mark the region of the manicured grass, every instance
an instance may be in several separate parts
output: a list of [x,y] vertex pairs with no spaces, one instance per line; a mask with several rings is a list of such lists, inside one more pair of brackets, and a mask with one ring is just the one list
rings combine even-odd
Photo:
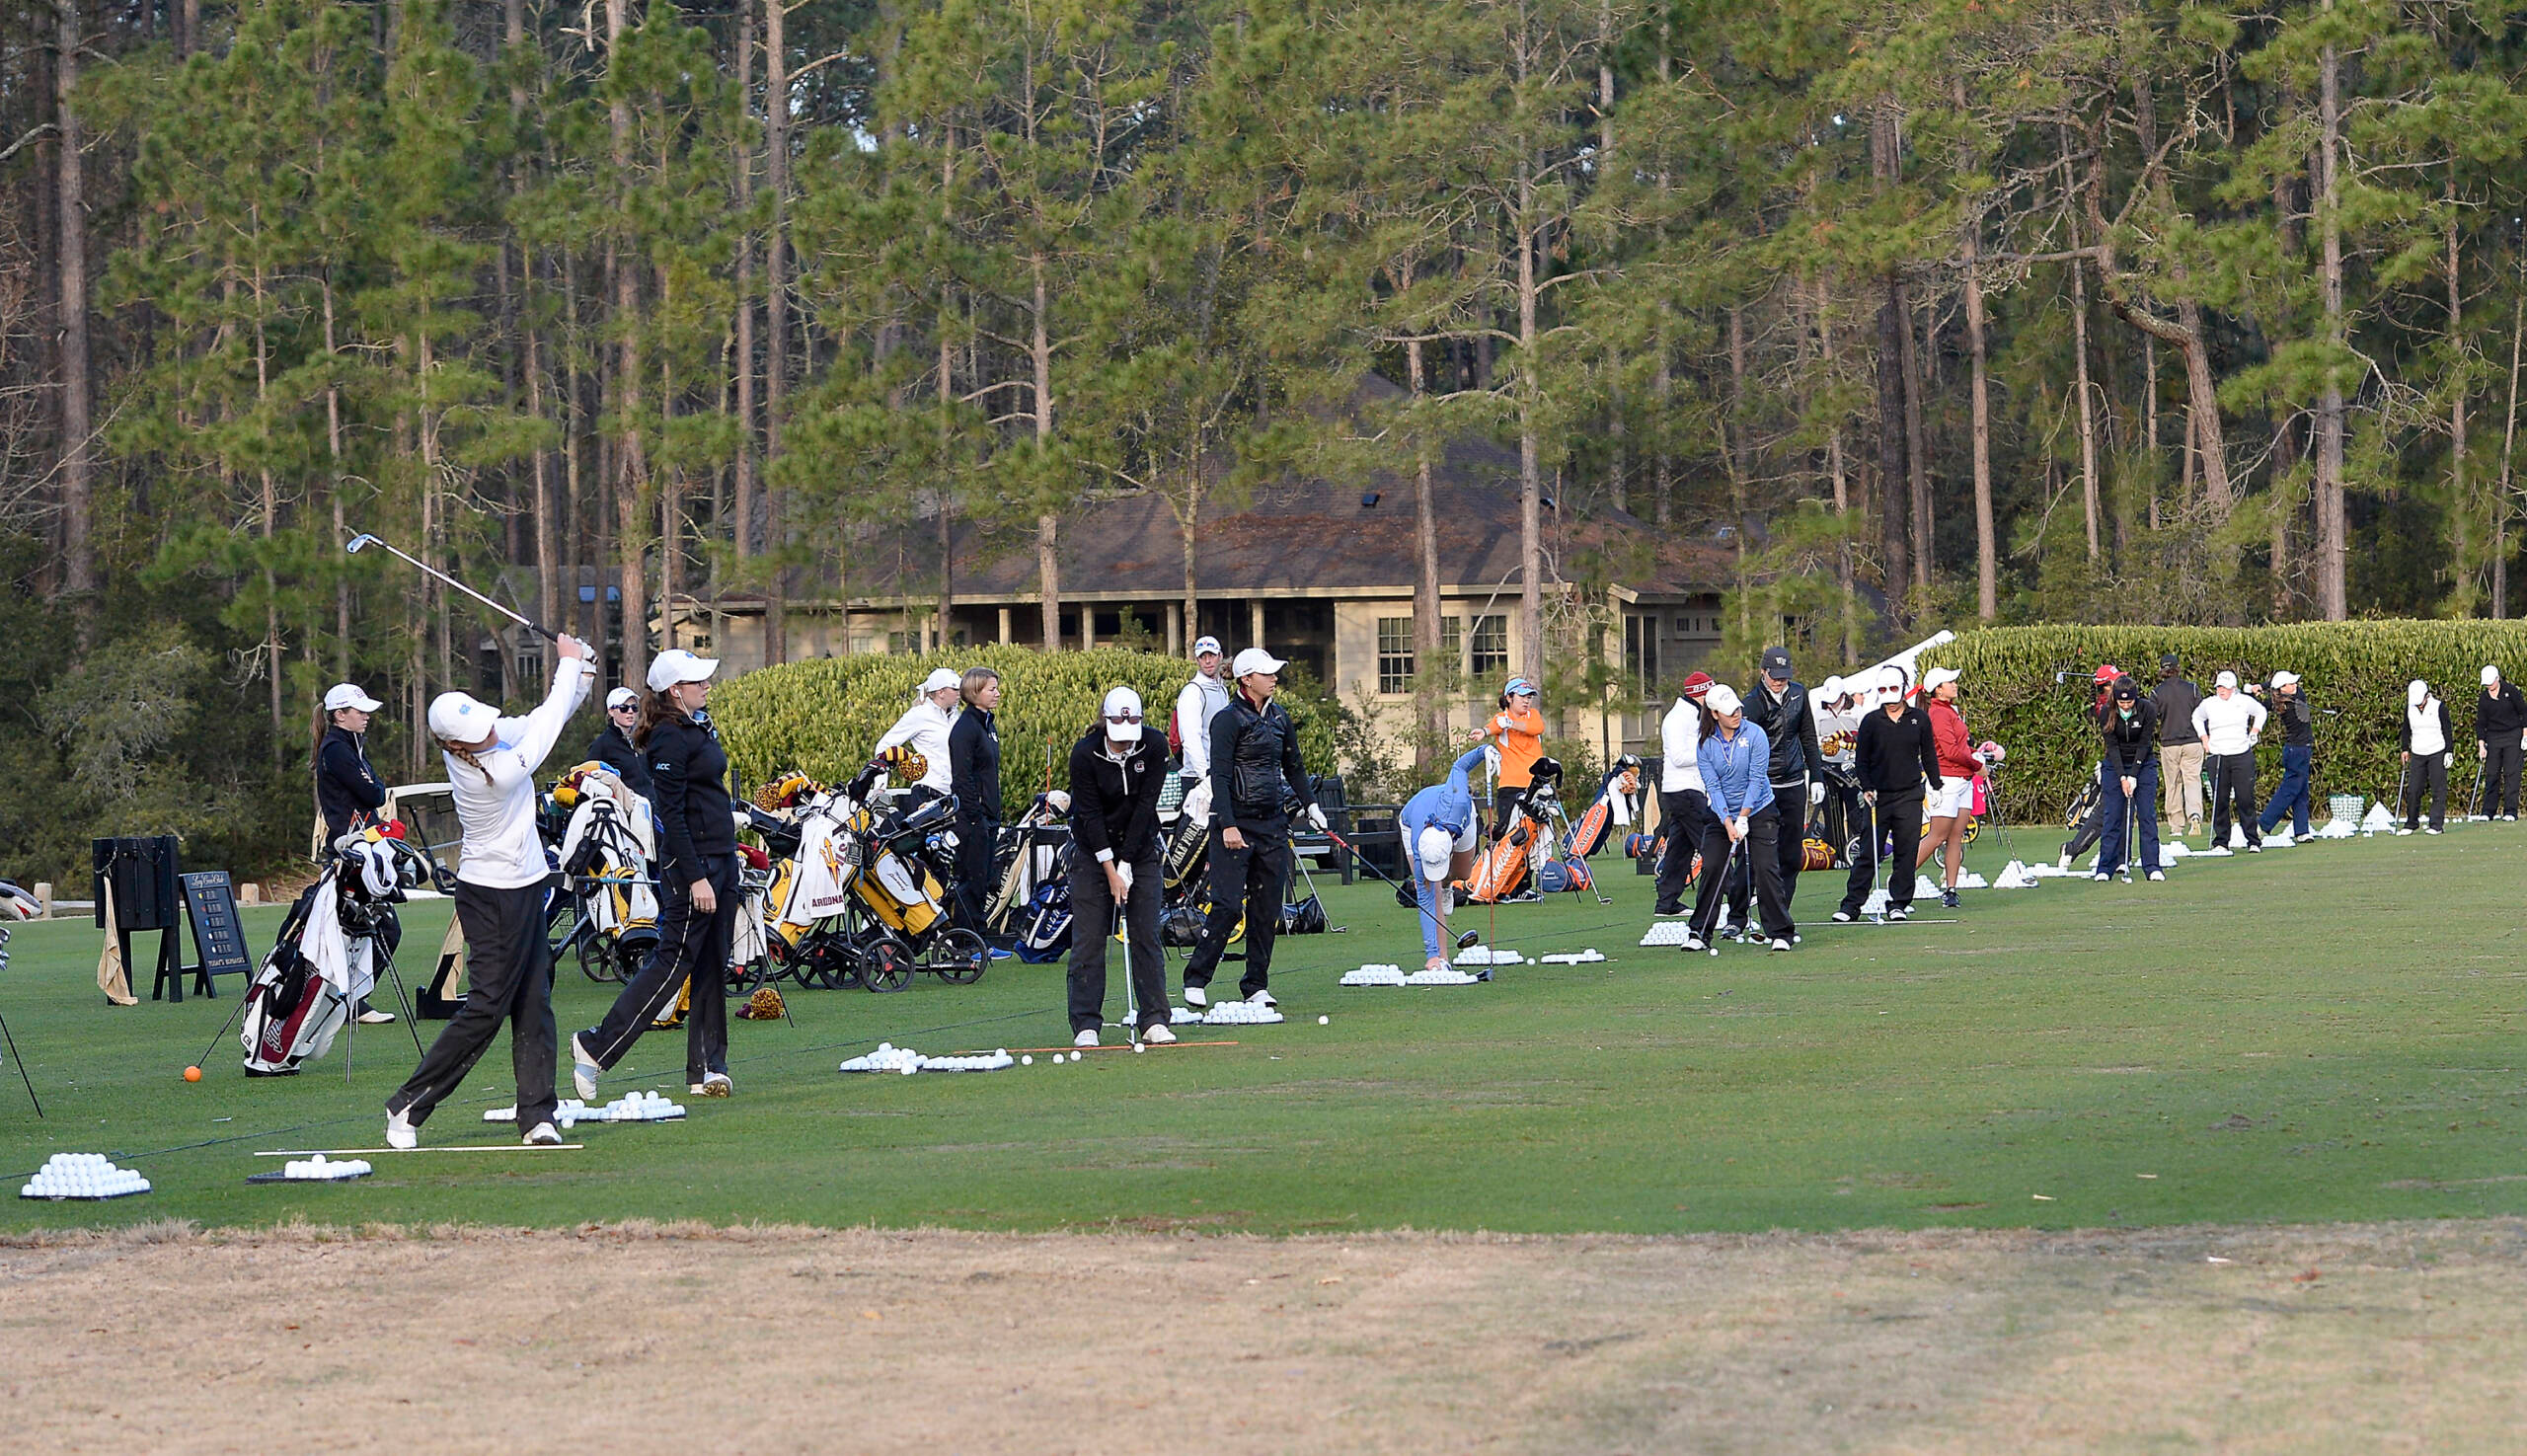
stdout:
[[[2442,838],[2358,840],[2181,865],[2164,885],[2049,881],[2034,891],[1970,893],[1956,923],[1878,928],[1823,925],[1841,877],[1804,879],[1805,945],[1786,956],[1727,946],[1720,958],[1633,948],[1648,918],[1649,881],[1605,861],[1611,911],[1584,894],[1497,912],[1497,939],[1534,953],[1596,946],[1610,964],[1504,969],[1496,983],[1458,990],[1341,990],[1334,980],[1361,960],[1414,961],[1411,917],[1377,884],[1324,890],[1343,934],[1282,941],[1275,978],[1289,1024],[1219,1032],[1237,1046],[1109,1054],[984,1076],[839,1076],[835,1064],[882,1037],[932,1051],[1063,1042],[1060,968],[1002,962],[972,988],[923,982],[904,994],[793,993],[799,1026],[732,1024],[736,1099],[713,1105],[681,1096],[681,1033],[645,1039],[609,1091],[663,1087],[694,1110],[680,1125],[582,1128],[583,1152],[380,1159],[378,1177],[348,1188],[246,1187],[256,1148],[375,1146],[384,1096],[412,1069],[414,1043],[401,1026],[363,1030],[347,1079],[341,1049],[297,1079],[246,1081],[224,1037],[197,1086],[180,1080],[236,999],[108,1010],[92,987],[97,937],[82,923],[22,927],[0,1000],[51,1116],[37,1121],[11,1067],[0,1085],[0,1167],[11,1188],[52,1150],[108,1151],[155,1180],[154,1194],[102,1205],[0,1203],[6,1229],[182,1216],[213,1223],[391,1220],[551,1225],[636,1217],[1024,1228],[1151,1224],[1284,1231],[1394,1227],[1640,1232],[1956,1224],[2040,1226],[2440,1217],[2527,1211],[2518,887],[2527,836],[2517,825],[2467,825]],[[510,1100],[504,1037],[425,1131],[425,1143],[508,1141],[480,1111]],[[565,968],[557,1009],[564,1032],[593,1023],[609,993]],[[438,943],[443,907],[408,914],[411,961]],[[278,916],[248,916],[259,953]]]

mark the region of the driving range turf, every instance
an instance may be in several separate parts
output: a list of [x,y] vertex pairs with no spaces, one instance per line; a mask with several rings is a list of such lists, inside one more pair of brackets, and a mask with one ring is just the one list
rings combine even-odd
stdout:
[[[1729,945],[1716,958],[1641,948],[1651,883],[1610,856],[1599,864],[1611,910],[1586,893],[1459,918],[1529,954],[1597,948],[1606,964],[1502,967],[1495,982],[1458,989],[1344,989],[1336,978],[1364,961],[1417,961],[1413,919],[1381,884],[1319,881],[1340,934],[1281,940],[1273,976],[1288,1023],[1187,1033],[1236,1045],[1107,1052],[987,1075],[844,1076],[835,1065],[882,1039],[932,1052],[1066,1043],[1060,966],[1001,961],[969,988],[922,978],[904,994],[790,990],[796,1024],[731,1022],[732,1101],[684,1096],[681,1033],[651,1033],[606,1083],[607,1095],[658,1087],[692,1109],[682,1123],[578,1128],[581,1150],[372,1157],[378,1175],[351,1186],[247,1186],[264,1150],[377,1147],[384,1100],[416,1060],[405,1026],[370,1027],[293,1079],[245,1079],[233,1031],[202,1054],[238,995],[109,1009],[93,986],[98,936],[84,921],[21,926],[0,1003],[49,1116],[37,1119],[11,1066],[0,1074],[0,1173],[12,1188],[54,1151],[105,1152],[153,1180],[152,1194],[105,1203],[8,1201],[0,1230],[183,1219],[213,1227],[289,1221],[564,1227],[614,1220],[1296,1234],[1397,1229],[1575,1233],[2122,1226],[2456,1218],[2526,1212],[2518,902],[2527,829],[2490,823],[2428,838],[2332,841],[2228,860],[2181,860],[2165,884],[2048,881],[2035,890],[1967,892],[1964,908],[1889,927],[1826,925],[1840,875],[1802,879],[1805,944],[1788,955]],[[424,1147],[514,1142],[481,1113],[511,1099],[505,1035],[423,1131]],[[593,1023],[611,993],[563,964],[556,994],[563,1033]],[[407,907],[407,981],[441,936],[443,901]],[[251,949],[266,949],[279,911],[247,912]],[[154,936],[141,936],[134,983],[144,997]],[[1970,863],[1991,874],[2003,847],[1987,835]]]

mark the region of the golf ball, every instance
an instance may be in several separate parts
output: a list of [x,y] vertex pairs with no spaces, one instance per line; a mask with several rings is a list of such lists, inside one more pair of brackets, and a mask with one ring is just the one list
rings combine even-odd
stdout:
[[1134,1054],[1139,1054],[1145,1050],[1144,1044],[1139,1042],[1134,1042],[1132,1047]]
[[1324,1015],[1320,1015],[1317,1022],[1321,1026],[1326,1026],[1330,1025],[1330,1016]]
[[1033,1054],[1023,1055],[1020,1059],[1022,1065],[1032,1066],[1034,1062]]
[[1083,1052],[1074,1049],[1070,1054],[1070,1060],[1076,1062],[1082,1059]]

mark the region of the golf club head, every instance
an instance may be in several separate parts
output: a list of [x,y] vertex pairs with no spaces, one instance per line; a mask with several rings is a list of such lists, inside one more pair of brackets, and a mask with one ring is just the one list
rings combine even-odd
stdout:
[[379,543],[379,538],[367,533],[362,533],[353,537],[345,546],[346,554],[357,554],[365,547]]
[[1456,949],[1461,950],[1468,949],[1477,943],[1480,938],[1480,931],[1469,929],[1456,937],[1455,944]]

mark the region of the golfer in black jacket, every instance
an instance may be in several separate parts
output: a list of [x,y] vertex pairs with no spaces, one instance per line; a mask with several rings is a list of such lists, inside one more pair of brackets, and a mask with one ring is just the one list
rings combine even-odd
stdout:
[[[319,861],[330,861],[338,841],[353,831],[374,825],[387,797],[385,787],[364,755],[364,732],[380,704],[353,683],[340,683],[329,689],[323,701],[315,768],[315,789],[324,841]],[[380,905],[379,945],[390,960],[401,943],[400,920],[389,906]],[[360,1023],[374,1025],[394,1022],[394,1014],[373,1008],[364,998],[354,1010]]]
[[608,694],[606,702],[608,725],[588,745],[587,757],[610,767],[633,792],[646,799],[651,797],[651,783],[647,761],[632,740],[640,720],[640,695],[631,687],[617,687]]
[[[1810,812],[1824,801],[1824,764],[1808,688],[1793,678],[1791,657],[1784,647],[1765,648],[1760,658],[1761,678],[1744,699],[1746,721],[1764,730],[1769,746],[1768,779],[1774,795],[1769,813],[1776,819],[1775,846],[1784,908],[1791,907],[1804,860],[1806,829]],[[1732,924],[1747,925],[1752,881],[1731,883],[1730,917]]]
[[1124,907],[1126,961],[1140,1039],[1157,1045],[1174,1042],[1159,927],[1162,892],[1157,805],[1169,758],[1163,736],[1145,732],[1142,701],[1133,689],[1118,686],[1105,695],[1100,722],[1074,745],[1069,759],[1072,929],[1068,981],[1068,1014],[1077,1047],[1098,1046],[1107,987],[1106,960],[1117,905]]
[[2487,665],[2481,670],[2483,689],[2478,701],[2476,719],[2481,780],[2481,811],[2489,817],[2514,822],[2518,815],[2523,744],[2527,744],[2527,695],[2504,681],[2498,666]]
[[991,897],[996,888],[996,854],[1001,822],[1001,752],[994,716],[1003,691],[999,674],[989,667],[966,668],[959,682],[963,709],[949,732],[949,747],[952,789],[957,802],[957,880],[954,895],[958,922],[978,935],[984,934]]
[[1273,1005],[1267,986],[1270,958],[1291,864],[1289,819],[1284,805],[1292,797],[1305,805],[1304,818],[1316,830],[1327,827],[1323,810],[1313,803],[1294,728],[1285,711],[1271,701],[1283,662],[1258,647],[1241,651],[1233,664],[1235,688],[1228,706],[1213,716],[1209,725],[1213,842],[1209,851],[1211,906],[1205,932],[1183,973],[1185,1002],[1196,1008],[1209,1005],[1207,987],[1242,915],[1246,953],[1240,990],[1243,999]]
[[583,1101],[596,1102],[598,1076],[617,1062],[690,982],[686,1069],[691,1094],[722,1099],[733,1091],[727,1070],[725,984],[739,894],[732,805],[726,782],[728,764],[706,707],[717,661],[673,649],[651,662],[640,726],[632,736],[650,766],[658,847],[659,941],[645,966],[623,989],[598,1025],[572,1036],[574,1087]]
[[2137,684],[2129,675],[2116,679],[2111,703],[2100,722],[2106,751],[2102,767],[2102,835],[2095,879],[2103,881],[2124,866],[2127,841],[2126,819],[2137,813],[2141,863],[2149,881],[2163,881],[2157,813],[2157,754],[2160,732],[2156,702],[2141,695]]
[[1854,773],[1861,786],[1861,801],[1872,810],[1842,902],[1832,919],[1849,923],[1862,912],[1875,879],[1881,835],[1891,835],[1893,845],[1886,881],[1888,920],[1907,919],[1917,881],[1916,863],[1923,827],[1924,790],[1944,788],[1932,728],[1923,711],[1905,700],[1902,670],[1889,666],[1881,674],[1881,705],[1863,716],[1857,736]]

